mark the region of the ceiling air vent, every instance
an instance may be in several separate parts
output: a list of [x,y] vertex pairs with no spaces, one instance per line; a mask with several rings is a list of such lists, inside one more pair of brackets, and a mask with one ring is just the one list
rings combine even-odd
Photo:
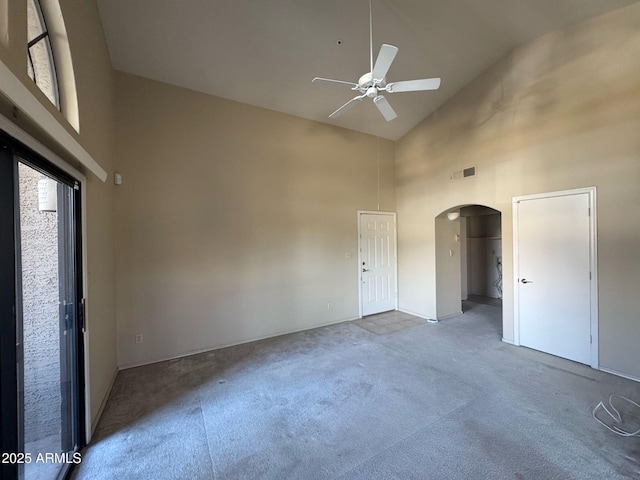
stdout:
[[472,167],[468,167],[461,170],[455,171],[450,175],[450,181],[456,181],[476,176],[476,168],[477,167],[473,166]]

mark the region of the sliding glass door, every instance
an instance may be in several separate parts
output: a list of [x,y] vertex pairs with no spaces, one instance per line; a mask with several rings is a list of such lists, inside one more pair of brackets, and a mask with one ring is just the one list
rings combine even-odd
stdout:
[[82,361],[80,256],[79,215],[79,184],[70,176],[11,139],[0,137],[0,214],[1,282],[2,286],[0,340],[2,451],[2,478],[17,478],[27,480],[62,478],[78,457],[74,455],[83,443]]

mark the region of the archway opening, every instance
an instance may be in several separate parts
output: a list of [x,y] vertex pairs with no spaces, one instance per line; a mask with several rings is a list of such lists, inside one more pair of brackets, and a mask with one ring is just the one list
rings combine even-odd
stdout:
[[[436,311],[438,320],[442,320],[470,312],[486,311],[498,334],[502,337],[502,239],[501,212],[488,206],[474,204],[472,205],[459,205],[446,210],[435,217],[436,277]],[[483,306],[494,307],[489,309]]]

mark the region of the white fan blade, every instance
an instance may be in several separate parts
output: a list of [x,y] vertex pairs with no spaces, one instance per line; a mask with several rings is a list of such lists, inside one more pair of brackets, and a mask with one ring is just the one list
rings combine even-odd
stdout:
[[338,84],[344,84],[353,87],[357,87],[356,83],[337,80],[318,77],[315,77],[312,81],[313,83],[317,83]]
[[394,82],[388,84],[385,89],[387,92],[392,93],[413,91],[436,90],[440,87],[441,79],[439,78],[432,78],[430,79],[423,79],[406,81]]
[[376,62],[373,68],[372,75],[373,79],[380,81],[384,79],[398,51],[398,48],[394,46],[386,44],[383,44],[377,57]]
[[366,95],[361,95],[363,96],[359,96],[355,97],[339,108],[331,114],[330,113],[329,118],[336,118],[340,116],[346,112],[348,110],[357,102],[361,101],[364,97]]
[[387,121],[391,121],[397,117],[397,115],[389,103],[384,96],[379,95],[373,99],[375,104],[381,113]]

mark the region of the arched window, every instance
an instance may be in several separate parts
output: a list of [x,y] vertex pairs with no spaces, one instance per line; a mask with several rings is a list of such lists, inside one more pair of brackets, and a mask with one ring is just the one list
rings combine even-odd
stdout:
[[27,6],[28,60],[28,75],[63,115],[76,131],[79,131],[79,119],[78,104],[75,80],[70,49],[59,0],[26,0]]
[[59,94],[57,78],[55,66],[49,33],[42,11],[39,0],[27,0],[27,21],[28,43],[28,73],[30,77],[55,106],[60,110]]

